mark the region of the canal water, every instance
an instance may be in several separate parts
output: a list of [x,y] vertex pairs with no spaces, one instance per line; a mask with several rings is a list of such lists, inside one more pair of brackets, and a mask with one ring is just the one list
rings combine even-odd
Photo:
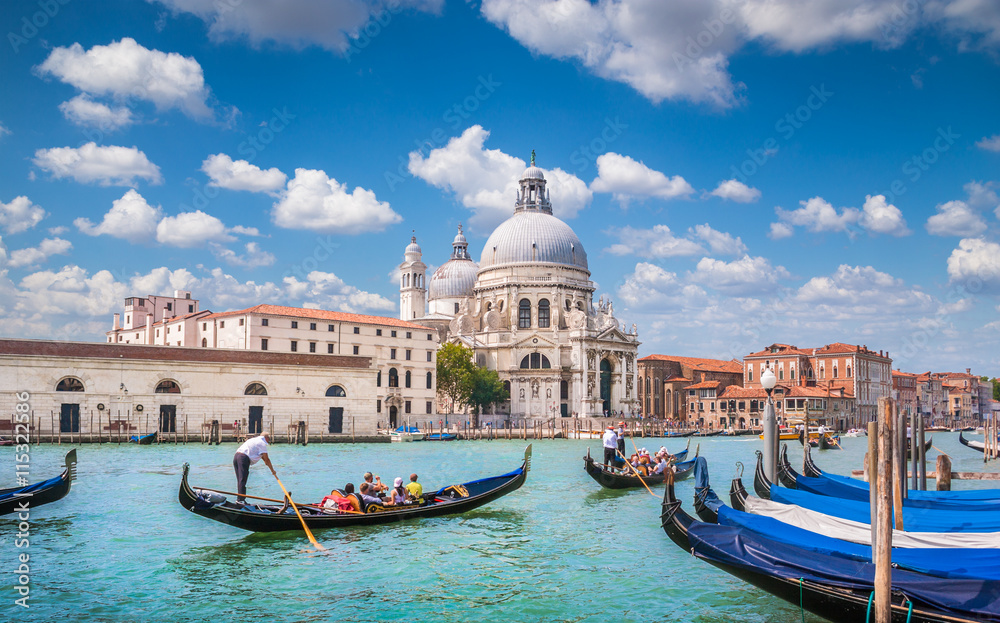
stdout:
[[[670,542],[659,525],[661,487],[653,498],[645,490],[605,491],[584,473],[582,457],[588,449],[600,457],[600,441],[546,440],[533,442],[532,470],[523,488],[469,514],[383,526],[316,532],[327,553],[316,554],[303,533],[252,534],[195,516],[176,501],[182,463],[190,463],[192,484],[228,490],[236,487],[231,460],[236,445],[80,446],[78,479],[69,497],[31,512],[29,547],[15,548],[19,522],[11,514],[0,519],[0,621],[30,621],[296,621],[621,621],[780,622],[801,620],[799,610],[691,557]],[[359,483],[366,469],[380,475],[385,482],[417,472],[425,490],[509,471],[520,465],[526,441],[459,441],[401,444],[273,445],[271,454],[279,475],[297,501],[314,501],[348,481]],[[738,460],[748,465],[744,483],[751,488],[757,437],[691,439],[709,461],[714,488],[726,494]],[[813,451],[817,464],[842,475],[861,466],[866,439],[844,439],[844,451]],[[983,471],[982,455],[959,445],[957,433],[936,433],[933,444],[953,457],[955,471]],[[58,474],[68,445],[31,447],[32,482]],[[30,609],[16,606],[17,554],[30,554]],[[251,494],[279,498],[282,492],[264,466],[254,466],[249,483]],[[13,448],[1,448],[0,488],[14,484]],[[636,439],[640,447],[681,451],[686,440]],[[693,484],[691,480],[678,483],[678,495],[690,511]],[[801,445],[789,445],[793,465],[800,464]],[[973,485],[955,480],[955,488]]]

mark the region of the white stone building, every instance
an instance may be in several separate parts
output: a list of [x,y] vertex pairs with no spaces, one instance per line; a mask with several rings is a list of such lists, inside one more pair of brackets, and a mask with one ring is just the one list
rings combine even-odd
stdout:
[[401,318],[439,329],[442,339],[463,344],[474,350],[476,363],[497,371],[510,390],[510,401],[502,410],[518,417],[594,417],[609,412],[631,412],[639,407],[636,389],[636,360],[639,343],[636,327],[624,328],[615,317],[610,299],[593,303],[594,289],[583,244],[571,228],[553,215],[543,171],[534,166],[534,160],[522,175],[513,215],[494,230],[484,246],[478,265],[471,259],[461,227],[453,243],[451,258],[437,269],[425,289],[422,250],[413,238],[405,250],[400,283]]

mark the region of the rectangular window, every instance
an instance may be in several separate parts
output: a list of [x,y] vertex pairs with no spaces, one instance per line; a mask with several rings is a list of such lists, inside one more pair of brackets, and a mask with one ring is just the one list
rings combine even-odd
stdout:
[[526,305],[522,304],[519,308],[519,313],[518,328],[531,328],[531,310],[530,305]]
[[356,334],[360,334],[360,327],[354,327],[353,329],[353,333]]
[[310,327],[309,328],[314,331],[317,329],[317,324],[315,323],[310,323]]
[[207,323],[203,322],[202,330],[205,331],[207,331]]
[[334,345],[332,344],[328,344],[327,346],[327,350],[328,354],[333,354],[334,352]]
[[261,350],[265,351],[268,350],[268,339],[264,338],[266,339],[261,339]]
[[396,350],[397,349],[394,348],[390,349],[390,359],[396,359]]
[[172,311],[172,303],[167,303],[166,306],[166,310],[168,311]]
[[193,313],[194,309],[194,305],[192,304],[193,305],[189,305],[189,313]]
[[405,413],[410,415],[411,411],[411,401],[405,401]]
[[405,360],[409,361],[410,359],[411,361],[411,350],[407,349],[405,352]]
[[381,413],[382,409],[382,406],[381,401],[379,398],[377,401],[377,413]]
[[427,354],[427,360],[428,362],[432,362],[433,358],[433,354],[432,351],[428,351]]
[[745,407],[746,405],[745,401],[740,401],[738,404],[738,410],[741,411],[745,411]]
[[316,343],[314,342],[310,342],[309,345],[309,352],[311,353],[315,353],[316,351]]
[[333,324],[329,324],[328,327],[328,332],[334,332],[335,329]]
[[407,333],[406,331],[406,337],[407,339],[411,339],[412,337],[412,333],[408,331]]
[[297,352],[297,341],[291,341],[291,352]]
[[269,319],[265,318],[264,317],[261,321],[261,326],[268,326],[269,324]]
[[431,372],[427,372],[426,377],[426,389],[433,389],[433,376]]
[[156,331],[156,337],[159,337],[160,335],[160,331],[158,328]]
[[354,347],[353,345],[353,353],[354,355],[358,355],[359,353],[359,346],[355,345]]
[[396,338],[397,336],[397,331],[393,330],[391,332],[391,337]]
[[168,325],[165,330],[165,334],[169,334],[170,332],[170,328]]
[[376,329],[376,336],[382,336],[382,329]]
[[433,339],[432,334],[427,334],[427,340],[429,341],[433,341]]
[[298,327],[298,321],[291,321],[291,328],[293,329],[297,329]]
[[457,314],[459,313],[460,309],[460,304],[458,303],[454,303],[454,313]]
[[426,413],[430,415],[433,411],[432,410],[432,402],[427,400],[426,405]]
[[220,328],[224,328],[225,326],[225,321],[220,321],[219,326]]
[[244,318],[240,318],[239,321],[239,326],[244,326],[245,324],[245,320]]

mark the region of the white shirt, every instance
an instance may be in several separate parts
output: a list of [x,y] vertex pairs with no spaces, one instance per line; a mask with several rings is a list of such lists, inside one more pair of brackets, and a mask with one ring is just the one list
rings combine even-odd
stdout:
[[617,449],[617,435],[613,430],[609,430],[604,433],[603,438],[603,447],[613,449]]
[[247,455],[250,459],[251,464],[256,464],[260,459],[262,454],[268,453],[268,444],[263,436],[257,436],[249,439],[242,444],[237,451]]

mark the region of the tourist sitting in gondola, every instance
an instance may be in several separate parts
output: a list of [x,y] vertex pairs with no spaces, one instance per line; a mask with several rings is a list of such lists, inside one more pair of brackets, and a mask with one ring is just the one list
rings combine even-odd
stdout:
[[368,484],[370,489],[369,493],[374,496],[381,497],[385,495],[389,488],[388,486],[382,483],[380,477],[374,477],[371,471],[364,474],[364,482]]
[[423,493],[423,489],[421,484],[417,482],[419,476],[415,473],[410,474],[410,483],[405,487],[407,491],[410,501],[419,501],[422,497]]
[[331,491],[330,495],[324,497],[318,506],[328,509],[347,512],[361,512],[360,504],[357,498],[354,494],[354,487],[353,483],[347,483],[344,488],[343,492],[336,490]]
[[366,509],[369,504],[381,504],[383,503],[382,499],[376,496],[372,495],[372,488],[371,484],[367,482],[363,482],[360,487],[360,496],[362,504]]
[[664,473],[668,466],[668,462],[665,458],[661,456],[656,456],[656,464],[652,471],[653,475],[659,475]]
[[401,477],[397,477],[394,482],[394,486],[388,493],[382,502],[387,506],[400,506],[410,503],[408,493],[406,489],[403,485],[403,480]]

